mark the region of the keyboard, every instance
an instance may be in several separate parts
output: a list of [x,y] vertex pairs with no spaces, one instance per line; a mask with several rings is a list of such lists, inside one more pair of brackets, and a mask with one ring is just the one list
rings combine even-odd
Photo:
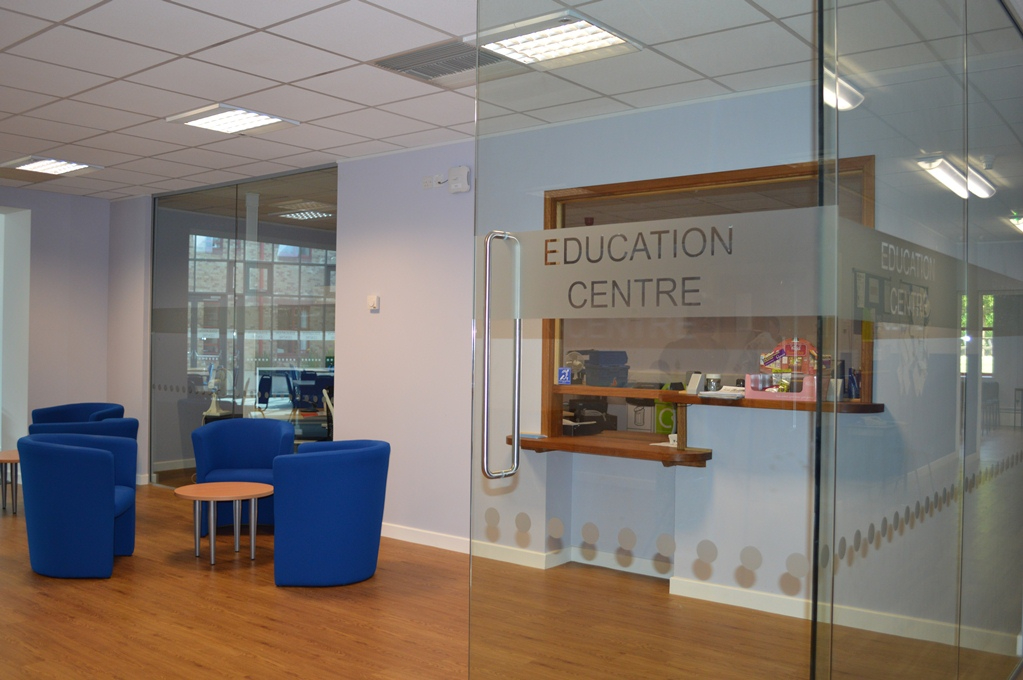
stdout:
[[744,398],[745,394],[745,388],[737,386],[723,386],[719,391],[702,391],[698,393],[698,396],[706,398],[725,399],[737,399]]

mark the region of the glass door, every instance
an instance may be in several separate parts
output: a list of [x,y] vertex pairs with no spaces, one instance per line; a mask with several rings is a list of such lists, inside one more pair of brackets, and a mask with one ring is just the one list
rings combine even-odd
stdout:
[[[771,15],[761,3],[644,3],[604,1],[577,6],[480,0],[481,54],[476,178],[477,248],[471,533],[470,676],[474,678],[806,678],[811,670],[815,455],[819,403],[834,398],[837,384],[818,347],[839,345],[857,367],[863,356],[862,337],[825,338],[821,331],[818,256],[837,218],[819,206],[819,163],[815,140],[817,95],[812,3]],[[580,23],[587,37],[602,28],[617,34],[592,54],[516,58],[502,42],[516,31],[560,33]],[[871,159],[850,159],[848,191],[865,198]],[[844,409],[877,410],[868,392],[858,393]],[[865,200],[849,219],[868,220]]]

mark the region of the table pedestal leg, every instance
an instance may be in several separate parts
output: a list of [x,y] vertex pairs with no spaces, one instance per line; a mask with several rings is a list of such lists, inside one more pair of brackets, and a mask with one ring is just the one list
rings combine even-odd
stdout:
[[11,480],[13,507],[13,514],[17,515],[18,503],[18,474],[19,464],[15,463],[11,465],[11,471],[12,475]]
[[256,499],[250,499],[250,516],[249,520],[250,528],[250,559],[254,561],[256,550],[256,530],[257,508],[257,503]]
[[217,505],[216,501],[209,501],[209,528],[210,550],[210,563],[211,565],[215,564],[215,541],[217,521],[216,519],[217,509]]
[[2,509],[6,510],[7,500],[7,478],[9,466],[6,462],[0,465],[0,488],[2,488]]
[[240,552],[240,534],[241,512],[241,500],[233,500],[233,507],[234,533],[234,552]]
[[194,538],[195,556],[199,558],[200,554],[201,517],[201,501],[193,501],[194,529]]

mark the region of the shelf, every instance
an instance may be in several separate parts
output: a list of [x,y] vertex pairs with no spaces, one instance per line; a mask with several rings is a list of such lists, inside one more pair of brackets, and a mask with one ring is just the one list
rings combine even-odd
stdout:
[[[605,387],[581,385],[553,385],[553,394],[650,399],[669,403],[695,405],[719,406],[776,410],[813,412],[816,408],[815,402],[791,400],[741,398],[743,399],[717,399],[692,395],[683,392],[632,388]],[[884,412],[884,404],[854,401],[842,401],[837,403],[837,413],[863,414],[880,413]],[[836,403],[825,401],[822,405],[822,410],[828,413],[835,412]]]
[[[552,451],[563,451],[660,462],[666,467],[679,466],[706,467],[707,461],[711,459],[711,449],[687,448],[683,450],[667,446],[653,446],[652,443],[667,442],[667,435],[620,431],[606,431],[597,435],[538,438],[521,438],[521,445],[523,449],[544,453]],[[511,442],[510,435],[507,442]]]

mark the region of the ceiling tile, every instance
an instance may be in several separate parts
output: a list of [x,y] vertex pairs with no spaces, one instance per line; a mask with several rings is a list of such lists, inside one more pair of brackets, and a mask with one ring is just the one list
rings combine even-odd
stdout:
[[0,55],[0,84],[25,90],[62,97],[68,96],[109,82],[109,78],[86,72],[45,63],[9,54],[4,53]]
[[51,30],[24,42],[11,49],[11,53],[37,60],[113,77],[121,77],[147,68],[174,58],[174,54],[72,28],[57,26]]
[[336,152],[340,157],[347,158],[352,158],[377,154],[380,154],[403,149],[404,147],[378,140],[372,140],[370,141],[341,147],[327,151]]
[[315,150],[364,141],[364,138],[357,135],[313,124],[304,124],[266,133],[261,138],[308,149]]
[[156,157],[162,160],[167,160],[210,169],[221,169],[251,162],[251,158],[236,156],[204,148],[190,148],[172,151]]
[[468,36],[476,33],[476,0],[431,0],[427,3],[420,0],[374,0],[374,4],[385,9],[393,11],[458,36]]
[[293,155],[309,150],[273,141],[257,136],[250,136],[232,135],[222,141],[204,145],[203,149],[241,156],[247,159],[270,160],[280,157]]
[[439,92],[439,88],[420,81],[368,65],[360,65],[298,82],[298,86],[365,105],[372,106]]
[[279,116],[300,122],[304,122],[361,108],[362,105],[290,85],[283,85],[277,87],[226,101],[225,103]]
[[650,45],[766,21],[768,17],[744,0],[715,0],[711,2],[692,3],[675,0],[646,0],[639,2],[632,0],[601,0],[580,8],[583,13],[588,14],[613,29],[617,29],[644,45]]
[[132,111],[160,118],[164,118],[209,104],[209,99],[195,97],[125,81],[114,81],[91,90],[77,94],[73,99],[127,111]]
[[114,167],[106,167],[91,174],[98,178],[128,184],[144,184],[154,182],[162,181],[166,178],[157,175],[153,175],[136,171],[131,171]]
[[193,58],[282,82],[289,82],[329,72],[355,64],[353,60],[316,48],[301,44],[288,39],[265,33],[257,33],[192,54]]
[[86,9],[96,4],[97,0],[47,0],[43,3],[39,0],[4,0],[4,8],[52,21],[61,21]]
[[50,26],[49,22],[0,9],[0,50],[7,47]]
[[513,2],[483,2],[478,20],[480,26],[489,29],[521,21],[526,18],[565,10],[564,6],[552,0],[517,0]]
[[919,42],[919,38],[887,2],[872,2],[864,4],[838,8],[837,22],[841,30],[839,44],[840,54],[853,54],[870,50],[874,50]]
[[798,63],[755,70],[716,78],[717,81],[729,88],[738,92],[762,89],[803,83],[807,85],[817,79],[812,62]]
[[696,81],[618,95],[616,98],[635,107],[650,107],[668,105],[692,100],[717,96],[730,93],[728,89],[708,79]]
[[599,97],[594,99],[571,103],[532,111],[531,115],[551,123],[568,121],[624,112],[632,108],[624,103],[603,97]]
[[0,121],[0,132],[56,142],[69,143],[97,135],[103,132],[97,129],[25,116],[20,116]]
[[82,125],[106,131],[112,131],[150,121],[151,117],[87,103],[70,100],[63,100],[35,109],[28,115],[35,117],[55,121]]
[[473,121],[475,115],[475,104],[473,99],[453,92],[443,92],[380,106],[382,109],[437,125],[446,126]]
[[161,181],[147,184],[155,193],[185,191],[198,188],[202,186],[200,183],[186,179],[168,179]]
[[250,28],[160,0],[112,0],[68,21],[69,25],[139,44],[169,51],[178,54],[186,54],[250,32]]
[[5,162],[26,155],[42,155],[47,150],[60,144],[49,142],[42,142],[36,138],[28,137],[0,132],[0,156],[3,160],[1,162]]
[[178,178],[186,176],[209,169],[198,166],[190,165],[154,158],[144,158],[119,165],[120,169],[132,170],[168,178]]
[[54,97],[24,90],[0,86],[0,111],[16,114],[30,110],[46,104],[55,101]]
[[348,132],[370,138],[380,138],[420,131],[432,127],[430,124],[388,112],[374,109],[364,109],[348,113],[320,120],[318,125]]
[[183,147],[179,145],[148,138],[117,133],[110,133],[90,138],[81,145],[125,153],[141,155],[155,155],[168,152]]
[[312,151],[304,153],[280,158],[279,161],[294,165],[298,167],[308,168],[333,163],[338,159],[339,155],[321,151]]
[[386,141],[406,147],[416,147],[437,145],[470,139],[468,135],[444,128],[435,128],[419,132],[403,135],[388,137]]
[[535,72],[484,83],[480,88],[479,95],[481,100],[514,110],[525,111],[557,105],[592,98],[593,92],[555,77],[548,73]]
[[194,174],[188,179],[207,185],[226,183],[247,179],[248,176],[237,173],[224,170],[215,170],[207,172]]
[[452,36],[357,0],[349,1],[273,27],[271,32],[288,37],[362,61],[367,61],[447,40]]
[[[691,38],[661,45],[659,49],[697,71],[712,77],[760,68],[810,60],[815,56],[813,48],[775,23],[764,23],[705,36]],[[732,49],[722,49],[723,44],[733,45]]]
[[320,8],[337,2],[337,0],[288,0],[284,3],[280,0],[246,0],[242,3],[235,0],[175,0],[180,4],[253,27],[262,28]]
[[791,17],[800,14],[809,14],[815,11],[817,3],[816,0],[755,0],[760,7],[775,17],[780,18]]
[[696,80],[702,76],[652,50],[643,50],[631,53],[558,69],[556,74],[560,77],[604,94],[615,94]]
[[207,99],[211,102],[219,102],[273,86],[277,84],[273,81],[242,73],[208,63],[185,58],[168,63],[131,76],[128,80]]
[[240,173],[248,177],[257,177],[294,170],[296,166],[278,162],[260,161],[230,168],[234,172]]

